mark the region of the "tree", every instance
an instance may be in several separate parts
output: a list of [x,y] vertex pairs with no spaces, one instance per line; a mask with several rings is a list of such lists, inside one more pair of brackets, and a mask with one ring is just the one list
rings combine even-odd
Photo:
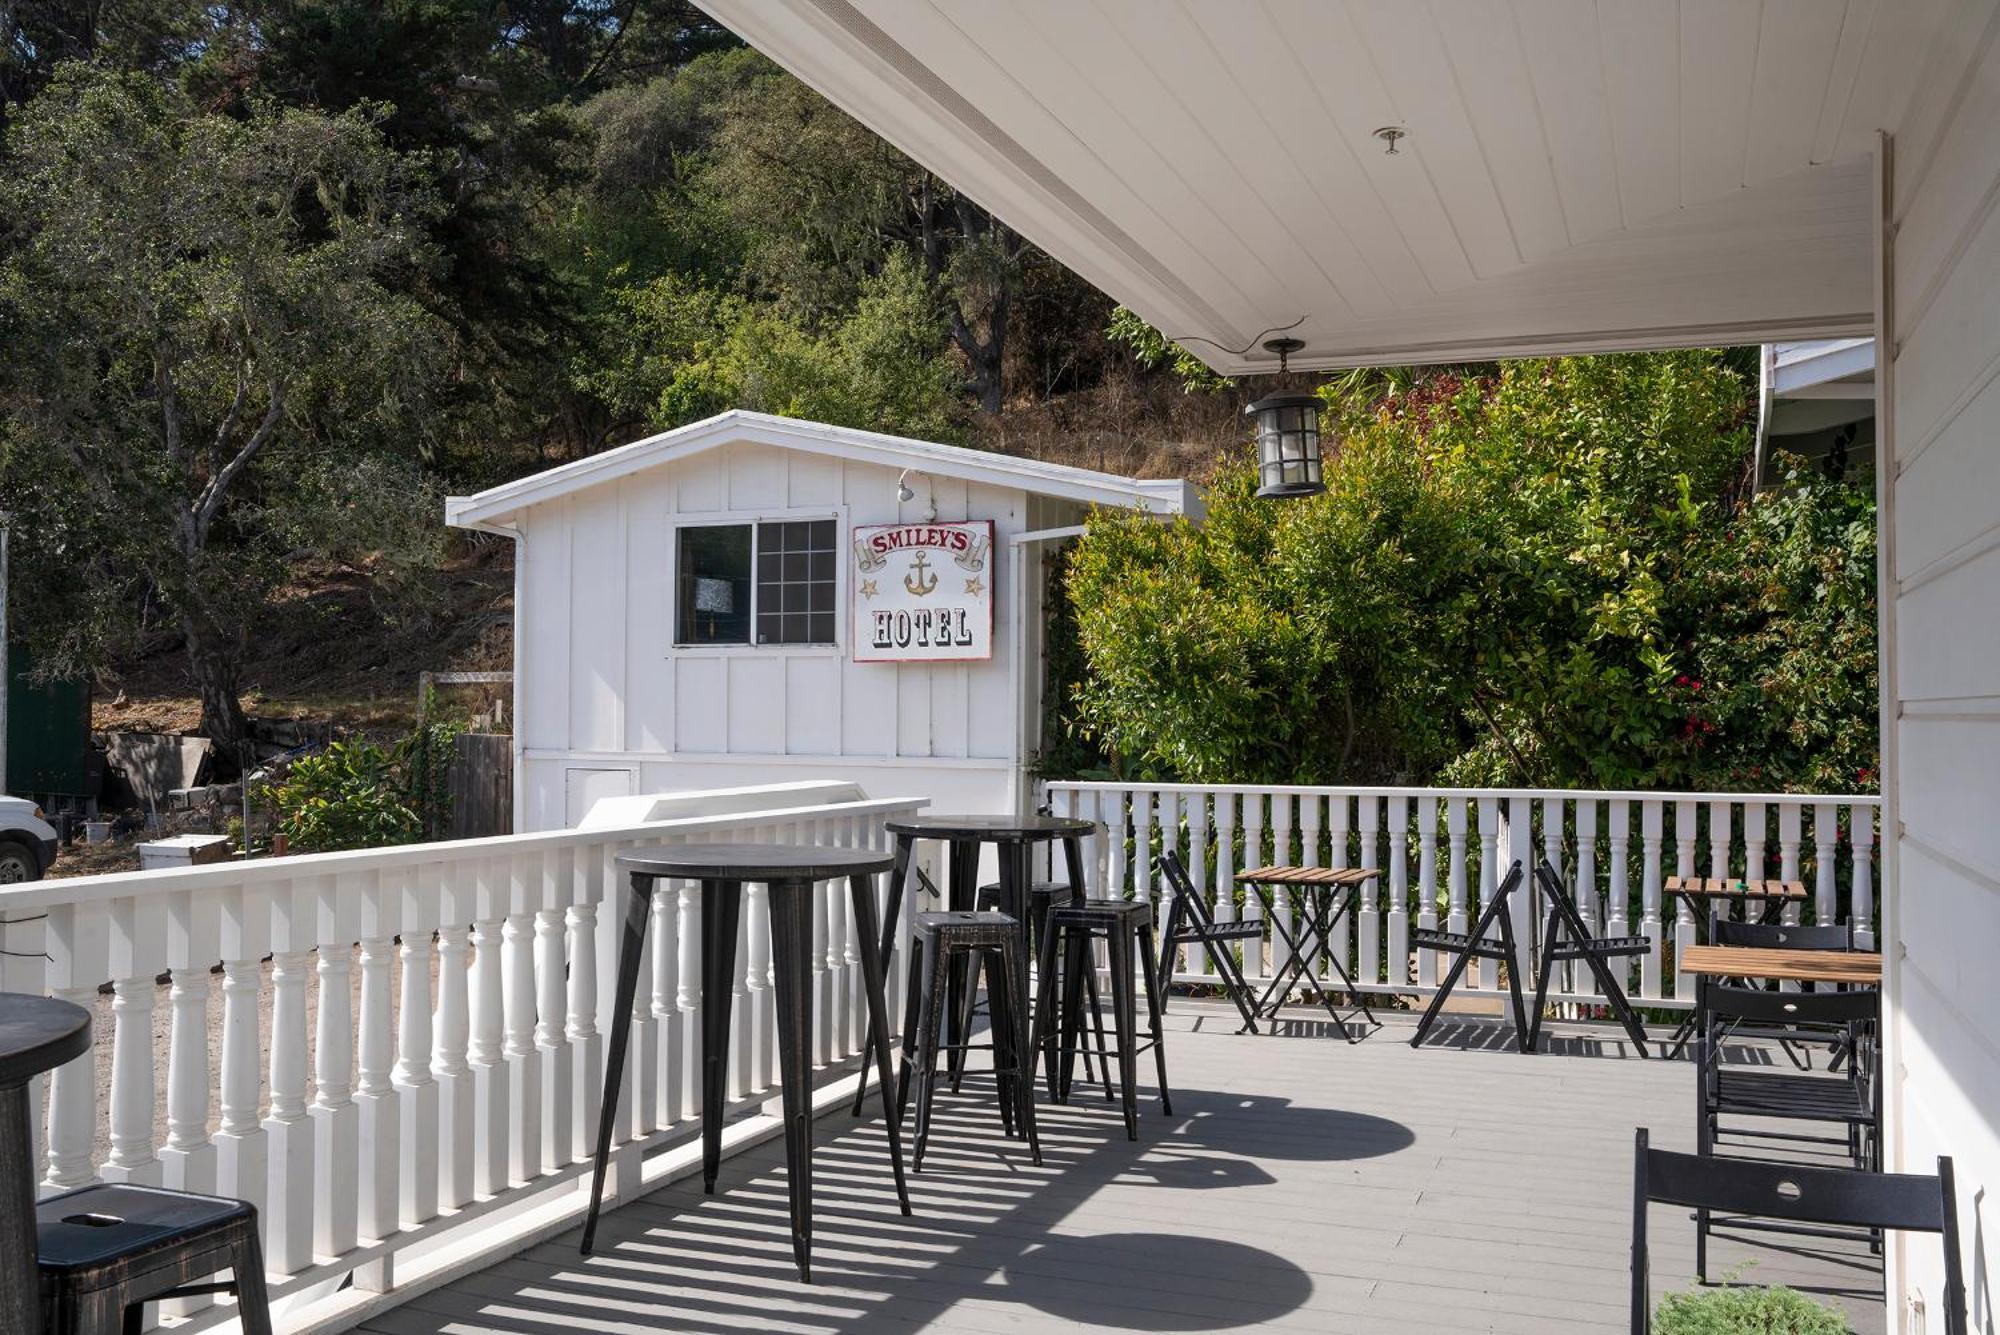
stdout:
[[758,57],[761,74],[745,83],[724,109],[709,149],[703,184],[744,233],[748,276],[754,285],[784,300],[810,325],[852,305],[864,280],[881,269],[892,249],[906,249],[918,257],[928,280],[937,287],[952,340],[966,361],[972,394],[984,413],[1002,410],[1012,301],[1021,284],[1026,241],[980,205],[939,180],[798,81]]
[[298,560],[378,548],[399,532],[404,560],[418,564],[427,546],[412,525],[435,532],[434,491],[415,468],[424,437],[422,409],[446,345],[445,332],[414,295],[431,272],[425,228],[438,212],[420,162],[388,149],[369,110],[333,116],[255,105],[242,120],[199,112],[172,84],[71,65],[21,111],[8,137],[0,210],[14,225],[0,253],[0,322],[10,354],[0,368],[0,474],[34,580],[25,611],[47,669],[91,670],[103,649],[158,613],[178,627],[202,710],[202,732],[226,744],[245,735],[237,668],[258,607]]
[[1327,494],[1299,502],[1257,501],[1248,461],[1234,460],[1216,479],[1203,526],[1100,515],[1070,558],[1069,592],[1088,669],[1074,686],[1074,722],[1144,775],[1200,781],[1511,784],[1606,788],[1867,785],[1875,751],[1872,498],[1864,487],[1794,474],[1780,494],[1742,498],[1749,446],[1746,382],[1721,353],[1682,352],[1506,363],[1493,375],[1366,376],[1329,389]]

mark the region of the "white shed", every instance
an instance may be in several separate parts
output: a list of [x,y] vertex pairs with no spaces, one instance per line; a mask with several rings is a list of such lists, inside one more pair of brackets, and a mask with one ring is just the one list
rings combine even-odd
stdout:
[[447,503],[447,522],[515,539],[515,828],[521,832],[573,825],[600,798],[789,780],[858,780],[873,792],[927,795],[939,810],[1012,811],[1022,802],[1041,724],[1043,557],[1047,542],[1073,535],[1092,506],[1132,508],[1163,516],[1191,513],[1198,501],[1185,481],[1144,481],[981,451],[736,410]]

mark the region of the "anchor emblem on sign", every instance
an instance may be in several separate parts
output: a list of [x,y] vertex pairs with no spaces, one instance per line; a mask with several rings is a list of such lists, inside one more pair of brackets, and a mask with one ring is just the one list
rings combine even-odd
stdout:
[[910,570],[903,581],[907,590],[913,595],[920,597],[928,595],[936,588],[939,582],[938,576],[929,571],[926,555],[920,552],[913,559]]

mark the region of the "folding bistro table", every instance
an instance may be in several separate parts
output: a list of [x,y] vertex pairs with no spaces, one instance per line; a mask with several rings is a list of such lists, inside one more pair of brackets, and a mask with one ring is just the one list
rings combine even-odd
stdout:
[[[1688,905],[1703,940],[1713,943],[1713,921],[1727,911],[1727,905],[1734,900],[1744,900],[1746,922],[1750,903],[1758,900],[1762,906],[1760,921],[1770,923],[1778,921],[1787,905],[1803,904],[1809,897],[1803,882],[1795,880],[1756,880],[1670,876],[1663,883],[1664,893]],[[1672,1056],[1679,1056],[1693,1036],[1696,1017],[1691,1011],[1668,1039]]]
[[1804,904],[1809,896],[1803,882],[1795,880],[1754,880],[1671,876],[1663,884],[1664,892],[1687,903],[1697,922],[1705,926],[1730,900],[1745,900],[1746,916],[1750,901],[1760,901],[1762,905],[1761,921],[1775,922],[1788,904]]
[[[1371,1024],[1379,1024],[1332,945],[1331,935],[1343,916],[1354,911],[1361,886],[1380,875],[1374,868],[1334,869],[1279,865],[1249,869],[1236,874],[1235,882],[1251,887],[1263,903],[1264,915],[1288,949],[1289,957],[1253,1009],[1273,1021],[1291,989],[1303,977],[1310,977],[1320,1000],[1351,1044],[1359,1039],[1346,1031],[1345,1022],[1323,982],[1307,972],[1322,955],[1328,960],[1346,991]],[[1276,895],[1285,892],[1296,916],[1296,929],[1275,913]]]

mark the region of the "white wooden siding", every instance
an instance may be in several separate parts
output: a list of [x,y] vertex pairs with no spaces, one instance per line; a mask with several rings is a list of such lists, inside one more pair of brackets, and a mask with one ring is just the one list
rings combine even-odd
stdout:
[[[1015,634],[1010,538],[1030,527],[1031,497],[1022,491],[946,477],[912,477],[915,501],[896,502],[897,469],[744,441],[665,464],[526,509],[523,602],[520,612],[521,733],[526,749],[522,829],[561,824],[568,815],[563,767],[591,769],[612,759],[644,766],[640,782],[670,789],[723,782],[705,761],[936,760],[991,771],[1004,791],[1016,757]],[[993,519],[997,532],[990,573],[997,597],[993,658],[969,664],[856,664],[848,660],[850,582],[846,546],[852,525],[922,519],[931,485],[941,519]],[[838,646],[674,646],[675,527],[690,523],[836,517],[841,529]],[[1036,500],[1034,522],[1077,523],[1081,506]],[[765,766],[753,774],[792,778],[792,769]]]
[[[2000,990],[1994,950],[2000,939],[2000,660],[2000,208],[2000,17],[1989,3],[1954,4],[1928,75],[1894,144],[1892,298],[1886,317],[1897,347],[1890,388],[1894,474],[1891,509],[1894,653],[1890,656],[1896,877],[1892,970],[1895,1148],[1900,1167],[1927,1172],[1941,1152],[1955,1157],[1967,1245],[1991,1253],[1979,1203],[2000,1185],[2000,1046],[1993,1037]],[[1942,1282],[1934,1245],[1914,1238],[1898,1247],[1899,1294],[1936,1302]],[[1975,1323],[1991,1320],[1977,1296],[1990,1291],[1988,1253],[1968,1258]]]

